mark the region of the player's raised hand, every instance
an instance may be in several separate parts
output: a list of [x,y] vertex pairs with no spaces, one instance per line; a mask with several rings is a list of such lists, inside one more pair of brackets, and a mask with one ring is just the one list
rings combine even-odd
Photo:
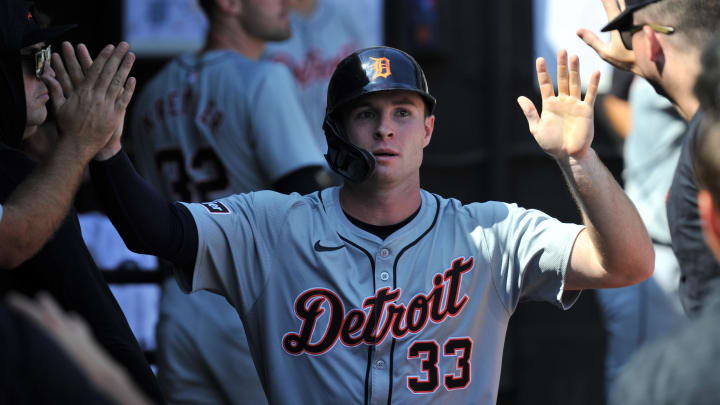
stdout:
[[581,88],[578,57],[574,55],[570,58],[569,70],[566,50],[560,50],[558,54],[557,69],[558,95],[555,95],[554,87],[543,58],[538,58],[536,64],[538,80],[542,97],[542,115],[539,115],[535,106],[528,98],[521,96],[517,100],[528,121],[530,131],[544,151],[559,160],[570,158],[583,158],[588,151],[594,135],[593,120],[593,107],[598,87],[600,73],[597,71],[592,74],[585,98],[581,99]]
[[[61,46],[62,59],[59,53],[52,53],[52,74],[48,77],[42,77],[50,88],[51,100],[56,110],[60,108],[82,83],[85,79],[85,74],[84,70],[88,70],[92,62],[88,51],[84,44],[77,45],[77,57],[75,50],[69,42],[63,42]],[[78,63],[78,59],[84,62],[82,66]]]
[[[588,45],[595,50],[602,59],[619,69],[629,71],[636,74],[640,74],[635,62],[635,56],[634,51],[627,49],[623,44],[619,33],[616,29],[611,31],[611,39],[609,43],[604,42],[593,32],[585,28],[579,28],[576,34]],[[605,9],[609,22],[613,19],[625,8],[625,4],[624,0],[619,0],[620,7],[616,4],[616,0],[601,0]]]
[[54,53],[52,60],[54,75],[43,75],[43,79],[49,87],[52,101],[57,113],[58,126],[63,135],[72,137],[92,156],[107,144],[112,135],[122,128],[125,112],[135,88],[135,79],[128,76],[135,59],[135,55],[129,52],[129,45],[123,41],[116,47],[109,45],[104,48],[93,62],[86,47],[79,45],[76,52],[68,42],[62,44],[62,57]]
[[[72,94],[74,88],[80,85],[85,79],[85,72],[88,72],[91,68],[93,61],[86,47],[82,44],[77,45],[77,58],[75,52],[70,44],[66,42],[62,44],[63,57],[67,63],[67,70],[58,54],[56,63],[58,67],[57,77],[65,94]],[[101,160],[105,160],[115,155],[121,148],[121,139],[124,123],[124,117],[120,121],[109,141],[97,152],[94,159]],[[126,94],[128,101],[133,93]],[[128,82],[135,79],[131,77]],[[120,69],[124,68],[121,65]]]

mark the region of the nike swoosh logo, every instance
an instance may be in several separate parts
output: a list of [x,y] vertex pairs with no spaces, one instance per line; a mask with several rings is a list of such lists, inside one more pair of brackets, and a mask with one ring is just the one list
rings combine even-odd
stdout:
[[339,246],[329,246],[331,247],[321,245],[319,239],[314,245],[314,249],[319,252],[323,252],[332,251],[338,250],[344,248],[345,246],[344,244]]

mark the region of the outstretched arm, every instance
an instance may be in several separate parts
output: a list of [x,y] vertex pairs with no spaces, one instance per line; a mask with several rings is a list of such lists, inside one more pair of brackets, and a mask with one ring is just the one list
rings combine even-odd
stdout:
[[581,97],[581,87],[579,75],[579,61],[576,55],[571,58],[569,69],[566,51],[562,50],[558,53],[558,95],[556,96],[544,59],[539,58],[536,65],[542,100],[542,116],[527,97],[520,97],[518,101],[528,121],[531,132],[542,149],[554,158],[559,165],[582,214],[586,229],[580,233],[573,247],[566,277],[566,290],[619,287],[640,282],[651,275],[654,267],[654,253],[649,236],[634,206],[591,147],[594,132],[593,123],[593,110],[599,79],[599,72],[593,73],[584,101]]
[[61,140],[47,160],[41,164],[17,187],[3,204],[3,214],[0,222],[0,269],[10,269],[18,266],[37,253],[57,229],[68,211],[74,195],[79,185],[86,164],[92,156],[66,141]]
[[[186,270],[191,273],[197,249],[197,229],[190,213],[183,205],[171,203],[153,188],[137,173],[126,155],[121,153],[122,119],[105,139],[106,143],[96,150],[94,160],[90,165],[90,173],[101,200],[104,204],[109,217],[127,245],[134,252],[156,255],[171,261],[180,269]],[[76,52],[69,43],[62,43],[63,59],[53,56],[53,65],[57,73],[57,79],[51,83],[59,94],[73,95],[82,90],[81,84],[85,81],[85,72],[92,72],[99,60],[93,61],[84,46],[79,45]],[[107,83],[115,84],[111,77],[100,77]],[[126,47],[126,42],[120,45]]]
[[136,172],[126,154],[122,150],[111,158],[103,161],[96,160],[90,163],[90,173],[94,184],[111,220],[129,249],[135,252],[155,255],[173,262],[177,268],[191,275],[197,252],[198,234],[197,227],[188,208],[178,203],[171,203],[157,191]]
[[68,210],[87,163],[106,143],[115,129],[122,121],[127,106],[134,90],[135,82],[133,78],[127,79],[134,57],[128,50],[127,44],[122,43],[116,48],[108,45],[99,55],[93,68],[88,70],[88,75],[77,83],[78,91],[73,96],[63,94],[51,68],[46,67],[41,79],[48,85],[56,112],[59,131],[62,135],[54,152],[22,183],[15,189],[4,204],[4,211],[0,224],[0,268],[14,268],[35,254],[45,243],[58,227]]

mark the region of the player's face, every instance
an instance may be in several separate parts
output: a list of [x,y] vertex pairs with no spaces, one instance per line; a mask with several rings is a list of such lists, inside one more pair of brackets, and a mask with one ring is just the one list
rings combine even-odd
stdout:
[[242,25],[249,34],[255,37],[268,41],[280,41],[287,40],[290,36],[291,32],[289,20],[289,12],[294,0],[244,0],[242,3],[243,10],[240,17]]
[[49,99],[48,90],[46,86],[35,74],[35,53],[43,47],[43,43],[40,43],[21,49],[23,79],[25,92],[26,106],[26,128],[25,135],[33,134],[35,129],[46,120],[47,114],[46,104]]
[[425,104],[418,94],[408,91],[389,91],[375,93],[365,96],[352,105],[345,115],[344,125],[350,141],[354,144],[372,153],[376,160],[376,169],[371,179],[386,186],[393,186],[408,182],[416,182],[419,186],[419,169],[422,162],[424,148],[430,141],[434,124],[434,116],[425,116]]

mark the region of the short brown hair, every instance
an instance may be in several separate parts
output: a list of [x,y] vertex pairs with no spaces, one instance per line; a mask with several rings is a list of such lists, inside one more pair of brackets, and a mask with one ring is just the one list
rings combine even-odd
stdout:
[[720,18],[720,2],[716,0],[662,0],[638,10],[635,14],[649,20],[643,22],[672,25],[676,30],[672,37],[681,38],[682,43],[690,48],[703,49],[713,34],[718,31]]

